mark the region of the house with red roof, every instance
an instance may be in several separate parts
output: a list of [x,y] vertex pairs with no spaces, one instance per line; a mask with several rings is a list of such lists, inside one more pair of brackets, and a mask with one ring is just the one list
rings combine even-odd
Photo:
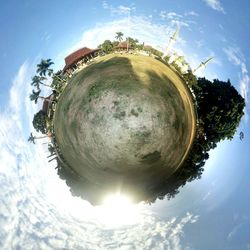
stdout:
[[65,66],[63,70],[65,72],[69,70],[73,70],[77,68],[77,64],[78,64],[82,62],[86,62],[88,60],[97,56],[100,49],[92,49],[86,47],[79,49],[72,53],[65,58]]

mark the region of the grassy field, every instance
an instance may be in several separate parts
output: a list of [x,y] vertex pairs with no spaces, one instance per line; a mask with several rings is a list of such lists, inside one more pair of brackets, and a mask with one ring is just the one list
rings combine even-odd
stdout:
[[97,59],[95,63],[85,68],[73,76],[59,99],[56,110],[54,122],[56,138],[64,157],[75,171],[97,185],[118,185],[122,183],[139,183],[144,187],[155,185],[156,181],[171,175],[181,164],[187,155],[194,139],[196,119],[191,94],[186,85],[174,71],[159,61],[151,57],[131,55],[108,55]]

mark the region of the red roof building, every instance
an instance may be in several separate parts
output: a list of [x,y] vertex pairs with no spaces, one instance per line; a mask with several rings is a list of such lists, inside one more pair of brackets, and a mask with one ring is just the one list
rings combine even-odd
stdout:
[[85,47],[76,51],[69,55],[65,58],[65,66],[63,70],[64,71],[65,71],[70,68],[71,68],[78,62],[83,59],[87,57],[96,56],[97,52],[101,51],[99,50],[101,49],[90,49],[86,47]]

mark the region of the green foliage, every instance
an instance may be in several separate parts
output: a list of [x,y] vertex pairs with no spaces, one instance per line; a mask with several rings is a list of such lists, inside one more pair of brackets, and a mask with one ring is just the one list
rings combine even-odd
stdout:
[[113,41],[112,44],[114,49],[116,46],[118,46],[119,42],[117,41]]
[[133,50],[134,49],[137,48],[137,44],[140,42],[136,39],[134,39],[130,37],[126,38],[126,39],[129,43],[129,44]]
[[67,81],[66,77],[64,76],[62,71],[59,71],[54,74],[53,73],[52,79],[51,88],[57,91],[56,95],[57,94],[61,93],[66,85]]
[[116,37],[115,37],[119,43],[120,42],[124,39],[123,38],[124,34],[121,32],[116,32]]
[[35,101],[33,102],[37,103],[39,96],[39,95],[41,91],[41,90],[36,91],[32,90],[32,92],[29,97],[31,101]]
[[40,63],[38,64],[37,65],[37,74],[38,72],[40,76],[46,76],[48,73],[48,75],[52,75],[53,74],[53,70],[49,67],[53,64],[54,64],[51,59],[42,59]]
[[168,63],[170,58],[170,57],[171,56],[167,55],[162,59],[167,63]]
[[148,46],[144,46],[143,50],[144,48],[144,50],[149,52],[150,53],[151,53],[156,56],[162,57],[163,53],[158,50],[153,48],[154,47]]
[[176,71],[177,71],[181,74],[182,74],[181,69],[177,64],[173,61],[170,65],[174,67]]
[[44,84],[43,83],[42,81],[46,79],[45,77],[41,76],[34,75],[36,76],[32,77],[31,87],[32,86],[33,86],[37,88],[39,91],[40,87],[40,84]]
[[231,84],[229,80],[225,82],[218,80],[214,80],[212,82],[204,78],[199,78],[197,84],[197,85],[194,89],[195,94],[198,105],[198,112],[200,121],[204,131],[204,134],[208,140],[216,143],[222,140],[227,139],[232,139],[240,122],[241,118],[244,114],[243,110],[245,106],[245,101],[237,91]]
[[47,130],[46,129],[46,114],[41,110],[35,114],[33,120],[33,126],[36,130],[38,132],[42,132],[40,133],[46,134]]
[[197,79],[195,75],[193,74],[191,70],[188,70],[187,73],[186,73],[182,75],[185,81],[188,85],[188,86],[193,87],[195,85],[197,85]]
[[112,52],[114,47],[113,46],[112,42],[109,40],[105,40],[100,46],[103,51],[103,52],[107,53],[107,54]]

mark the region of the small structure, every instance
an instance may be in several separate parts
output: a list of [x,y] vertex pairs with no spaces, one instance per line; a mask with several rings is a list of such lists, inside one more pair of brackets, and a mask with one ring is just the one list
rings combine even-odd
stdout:
[[77,64],[78,65],[85,63],[89,60],[97,56],[98,56],[98,52],[101,50],[99,48],[95,49],[92,49],[85,47],[76,51],[69,55],[65,58],[65,66],[63,70],[63,72],[71,72],[73,69],[73,71],[77,68]]
[[48,113],[50,105],[51,105],[54,99],[54,94],[52,94],[50,95],[44,99],[43,103],[42,110],[46,115],[50,115]]
[[115,49],[120,51],[124,50],[128,50],[132,48],[128,41],[122,41],[124,42],[119,42],[119,43],[115,48]]
[[150,45],[143,45],[143,49],[148,51],[153,49],[154,48]]

